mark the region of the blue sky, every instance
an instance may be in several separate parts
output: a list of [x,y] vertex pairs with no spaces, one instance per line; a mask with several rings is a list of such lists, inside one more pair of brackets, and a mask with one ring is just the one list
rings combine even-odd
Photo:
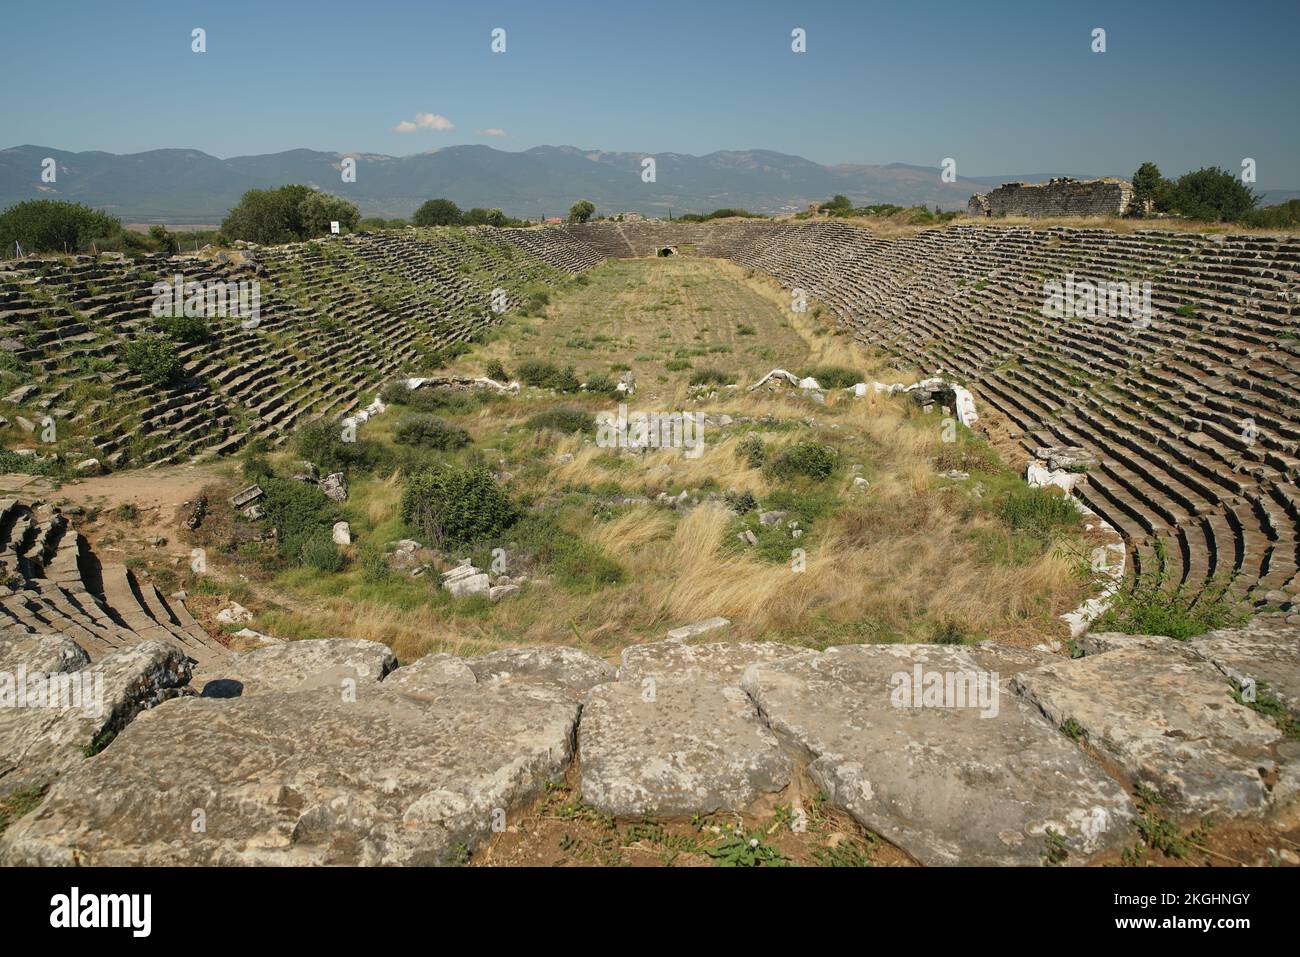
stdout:
[[[512,151],[547,144],[648,152],[768,148],[827,163],[912,163],[930,166],[954,156],[960,175],[1060,172],[1128,174],[1143,159],[1154,159],[1168,175],[1212,163],[1237,171],[1244,156],[1256,158],[1261,187],[1300,189],[1300,58],[1294,53],[1300,15],[1298,0],[1240,5],[1203,2],[834,2],[558,0],[453,3],[316,0],[22,3],[6,0],[0,19],[0,147],[31,143],[63,149],[124,152],[187,146],[224,157],[297,148],[408,154],[460,143],[485,143]],[[447,118],[454,128],[394,132],[394,127],[423,113]],[[791,53],[790,30],[806,28],[808,53]],[[190,31],[206,28],[208,53],[190,52]],[[507,30],[507,53],[490,52],[490,30]],[[1107,52],[1091,53],[1091,30],[1106,28]]]

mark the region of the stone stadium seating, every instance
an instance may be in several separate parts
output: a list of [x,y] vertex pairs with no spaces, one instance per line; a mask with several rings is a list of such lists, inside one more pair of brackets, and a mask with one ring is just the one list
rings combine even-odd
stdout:
[[[324,416],[341,418],[369,399],[364,393],[383,379],[500,319],[491,309],[491,289],[507,289],[507,309],[517,304],[517,290],[532,282],[550,282],[600,261],[596,252],[537,231],[414,230],[400,233],[356,234],[335,242],[314,242],[249,250],[243,262],[217,262],[203,258],[154,256],[138,261],[18,261],[0,265],[0,338],[34,375],[6,398],[7,409],[34,421],[49,415],[58,430],[87,436],[88,451],[111,468],[150,465],[233,451],[252,435],[280,444],[298,422]],[[186,282],[260,280],[260,324],[245,330],[237,318],[209,318],[210,339],[178,347],[185,374],[174,386],[160,388],[142,381],[119,361],[119,349],[134,336],[152,331],[152,284],[179,272]]]

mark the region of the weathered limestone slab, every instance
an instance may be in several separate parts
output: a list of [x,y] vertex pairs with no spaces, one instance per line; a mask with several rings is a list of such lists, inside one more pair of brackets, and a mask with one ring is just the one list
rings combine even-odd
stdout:
[[665,634],[666,639],[673,641],[684,641],[690,638],[716,629],[725,627],[731,624],[730,620],[719,616],[716,616],[702,621],[689,624],[669,631]]
[[615,680],[615,670],[610,664],[585,652],[567,647],[546,647],[505,649],[485,655],[464,659],[465,663],[481,683],[496,683],[510,681],[533,682],[552,685],[563,690],[579,701],[592,686]]
[[749,668],[741,681],[779,737],[808,756],[810,774],[838,806],[925,865],[1029,865],[1041,863],[1049,828],[1061,834],[1074,861],[1124,842],[1135,810],[1126,793],[1028,704],[1004,693],[992,698],[990,676],[983,679],[990,694],[982,703],[973,695],[962,708],[954,696],[933,701],[919,694],[919,707],[901,696],[901,688],[912,690],[918,667],[921,691],[931,675],[979,677],[980,663],[964,648],[930,645],[845,646]]
[[782,790],[790,782],[790,766],[777,741],[758,716],[751,700],[736,686],[724,686],[709,680],[676,680],[634,684],[621,682],[594,687],[586,698],[579,733],[579,749],[582,757],[581,790],[584,802],[615,816],[659,815],[670,816],[744,809],[764,794]]
[[[25,680],[23,689],[17,688],[18,669],[0,681],[0,795],[28,787],[41,785],[83,764],[88,754],[105,746],[141,712],[179,694],[190,678],[190,662],[180,648],[150,640],[112,653],[93,665],[79,669],[57,671],[60,680],[46,684],[44,697],[37,698],[33,682]],[[41,665],[49,663],[50,648],[33,647],[26,660]],[[8,662],[23,663],[16,651]],[[28,665],[28,680],[36,669]]]
[[389,673],[384,682],[386,688],[416,695],[439,691],[445,686],[474,687],[479,681],[463,659],[446,653],[428,655]]
[[[423,865],[446,863],[490,834],[494,824],[536,795],[548,780],[561,776],[569,760],[578,705],[556,689],[518,682],[487,689],[446,686],[439,695],[414,698],[373,684],[359,686],[356,700],[345,704],[334,691],[270,692],[233,700],[194,698],[169,703],[134,721],[111,748],[56,785],[43,805],[10,828],[0,846],[2,864]],[[195,831],[196,811],[201,812],[205,829]]]
[[810,652],[806,649],[775,643],[733,643],[721,642],[697,645],[683,645],[671,640],[627,647],[622,653],[618,678],[621,683],[637,684],[647,677],[691,680],[704,679],[720,684],[738,685],[741,677],[747,667],[754,663],[776,661]]
[[1240,683],[1253,679],[1257,686],[1266,685],[1269,693],[1280,701],[1293,713],[1300,714],[1300,629],[1277,618],[1254,618],[1245,628],[1216,630],[1190,640],[1188,644],[1192,651],[1207,659],[1226,675]]
[[0,673],[15,675],[21,666],[30,672],[65,673],[78,671],[90,664],[89,655],[74,640],[62,635],[14,634],[16,635],[0,634]]
[[1263,775],[1276,767],[1269,748],[1282,737],[1272,721],[1233,701],[1227,677],[1181,642],[1169,638],[1107,635],[1099,636],[1107,650],[1075,660],[1051,664],[1017,675],[1012,685],[1058,726],[1073,718],[1092,745],[1115,759],[1132,778],[1156,788],[1176,810],[1192,813],[1239,814],[1264,810],[1269,798]]
[[360,681],[379,681],[397,666],[397,660],[389,648],[378,642],[341,638],[286,642],[235,654],[208,664],[197,675],[203,697],[231,698],[276,691],[292,691],[320,687],[339,688],[344,680],[350,678]]

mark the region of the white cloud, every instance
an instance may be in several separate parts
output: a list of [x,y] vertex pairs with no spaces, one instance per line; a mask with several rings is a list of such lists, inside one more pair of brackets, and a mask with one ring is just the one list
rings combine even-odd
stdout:
[[403,120],[391,129],[395,133],[411,133],[423,129],[430,129],[440,132],[448,131],[455,128],[453,123],[446,117],[438,114],[426,113],[416,113],[414,120]]
[[504,137],[508,135],[505,130],[498,128],[487,128],[478,131],[480,135],[492,137]]

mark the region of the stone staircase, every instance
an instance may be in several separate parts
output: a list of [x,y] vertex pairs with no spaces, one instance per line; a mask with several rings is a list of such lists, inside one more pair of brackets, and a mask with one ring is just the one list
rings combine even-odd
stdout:
[[95,662],[112,652],[144,641],[157,640],[178,647],[196,662],[208,662],[224,657],[228,650],[197,623],[181,601],[164,597],[152,583],[140,581],[125,565],[100,563],[83,538],[57,509],[9,498],[0,500],[0,642],[24,635],[63,635],[78,643]]

